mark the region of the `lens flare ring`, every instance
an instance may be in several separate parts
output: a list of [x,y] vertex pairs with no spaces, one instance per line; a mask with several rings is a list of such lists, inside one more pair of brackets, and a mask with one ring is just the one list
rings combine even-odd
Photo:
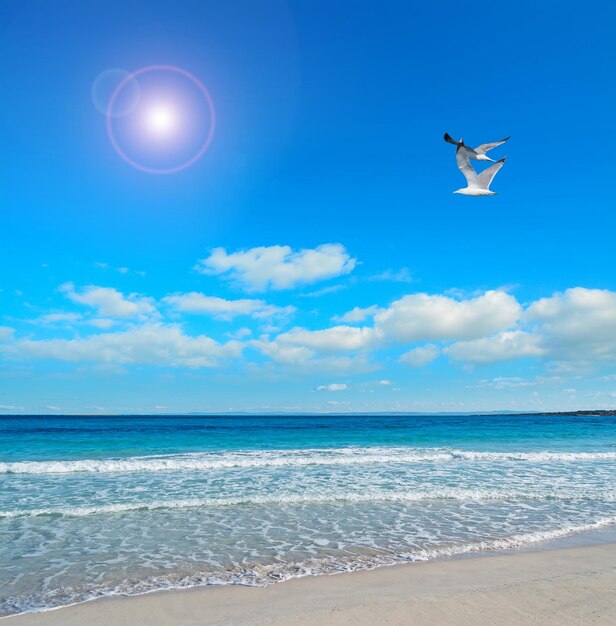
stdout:
[[[210,94],[198,78],[183,68],[169,65],[151,65],[139,69],[125,77],[117,86],[112,95],[107,106],[106,121],[108,136],[113,147],[123,160],[135,168],[144,172],[154,174],[174,174],[191,166],[201,158],[208,148],[212,140],[215,127],[215,110]],[[210,122],[208,133],[203,143],[191,158],[175,166],[166,168],[156,168],[147,166],[129,157],[121,147],[114,133],[113,124],[114,117],[113,113],[114,105],[119,95],[126,86],[141,75],[157,71],[164,71],[178,74],[186,78],[194,84],[204,97],[209,112]]]

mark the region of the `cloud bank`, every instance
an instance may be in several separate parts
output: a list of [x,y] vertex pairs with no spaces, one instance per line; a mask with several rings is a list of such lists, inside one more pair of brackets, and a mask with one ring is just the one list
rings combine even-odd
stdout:
[[[482,366],[519,359],[534,359],[554,367],[598,369],[616,364],[616,291],[575,287],[523,304],[504,290],[492,290],[466,297],[459,292],[405,294],[390,302],[363,307],[356,306],[337,315],[327,314],[334,324],[319,328],[315,308],[300,312],[293,304],[274,305],[261,298],[226,298],[193,291],[170,293],[157,299],[139,293],[124,293],[113,287],[94,285],[79,287],[67,281],[58,290],[77,310],[52,310],[25,321],[44,336],[0,325],[0,353],[11,359],[44,359],[71,362],[93,362],[124,365],[153,365],[196,368],[221,367],[230,362],[259,363],[270,362],[282,368],[327,368],[340,371],[377,369],[385,363],[398,363],[415,368],[428,367],[440,356],[439,362]],[[199,263],[199,271],[229,280],[250,291],[283,290],[351,272],[357,263],[341,244],[327,244],[294,252],[289,246],[258,247],[231,253],[219,247]],[[230,324],[240,317],[241,323],[216,335],[216,325],[198,318],[221,320]],[[285,331],[284,326],[292,316],[303,317],[302,324]]]
[[158,324],[148,324],[120,332],[98,334],[84,338],[35,340],[25,339],[13,343],[5,350],[9,355],[21,359],[49,359],[63,361],[101,363],[123,365],[145,365],[198,368],[208,368],[220,365],[223,360],[240,356],[242,349],[241,343],[234,341],[221,344],[206,336],[188,336],[177,326]]

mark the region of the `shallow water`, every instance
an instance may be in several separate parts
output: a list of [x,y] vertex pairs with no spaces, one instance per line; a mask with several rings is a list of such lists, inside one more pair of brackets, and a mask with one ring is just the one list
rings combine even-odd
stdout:
[[616,417],[492,415],[488,416],[408,416],[28,418],[0,418],[0,615],[56,606],[112,593],[137,593],[158,588],[204,584],[265,584],[298,575],[327,573],[464,553],[534,545],[592,530],[611,532],[616,522]]

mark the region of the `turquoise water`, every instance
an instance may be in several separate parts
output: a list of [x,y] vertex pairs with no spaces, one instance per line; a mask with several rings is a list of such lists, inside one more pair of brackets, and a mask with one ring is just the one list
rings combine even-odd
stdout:
[[300,575],[329,573],[458,554],[543,544],[555,539],[600,528],[611,529],[616,524],[616,416],[489,415],[485,416],[142,417],[0,417],[0,615],[49,608],[104,595],[208,584],[265,584]]

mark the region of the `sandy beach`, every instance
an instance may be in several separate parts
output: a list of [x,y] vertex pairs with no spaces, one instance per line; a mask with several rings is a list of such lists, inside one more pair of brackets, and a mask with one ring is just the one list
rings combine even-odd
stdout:
[[531,552],[503,553],[472,558],[414,563],[369,571],[296,579],[262,588],[227,586],[156,592],[140,596],[106,598],[52,611],[19,615],[2,620],[3,626],[144,625],[198,626],[236,624],[302,625],[331,624],[594,624],[616,624],[616,543],[611,544]]

